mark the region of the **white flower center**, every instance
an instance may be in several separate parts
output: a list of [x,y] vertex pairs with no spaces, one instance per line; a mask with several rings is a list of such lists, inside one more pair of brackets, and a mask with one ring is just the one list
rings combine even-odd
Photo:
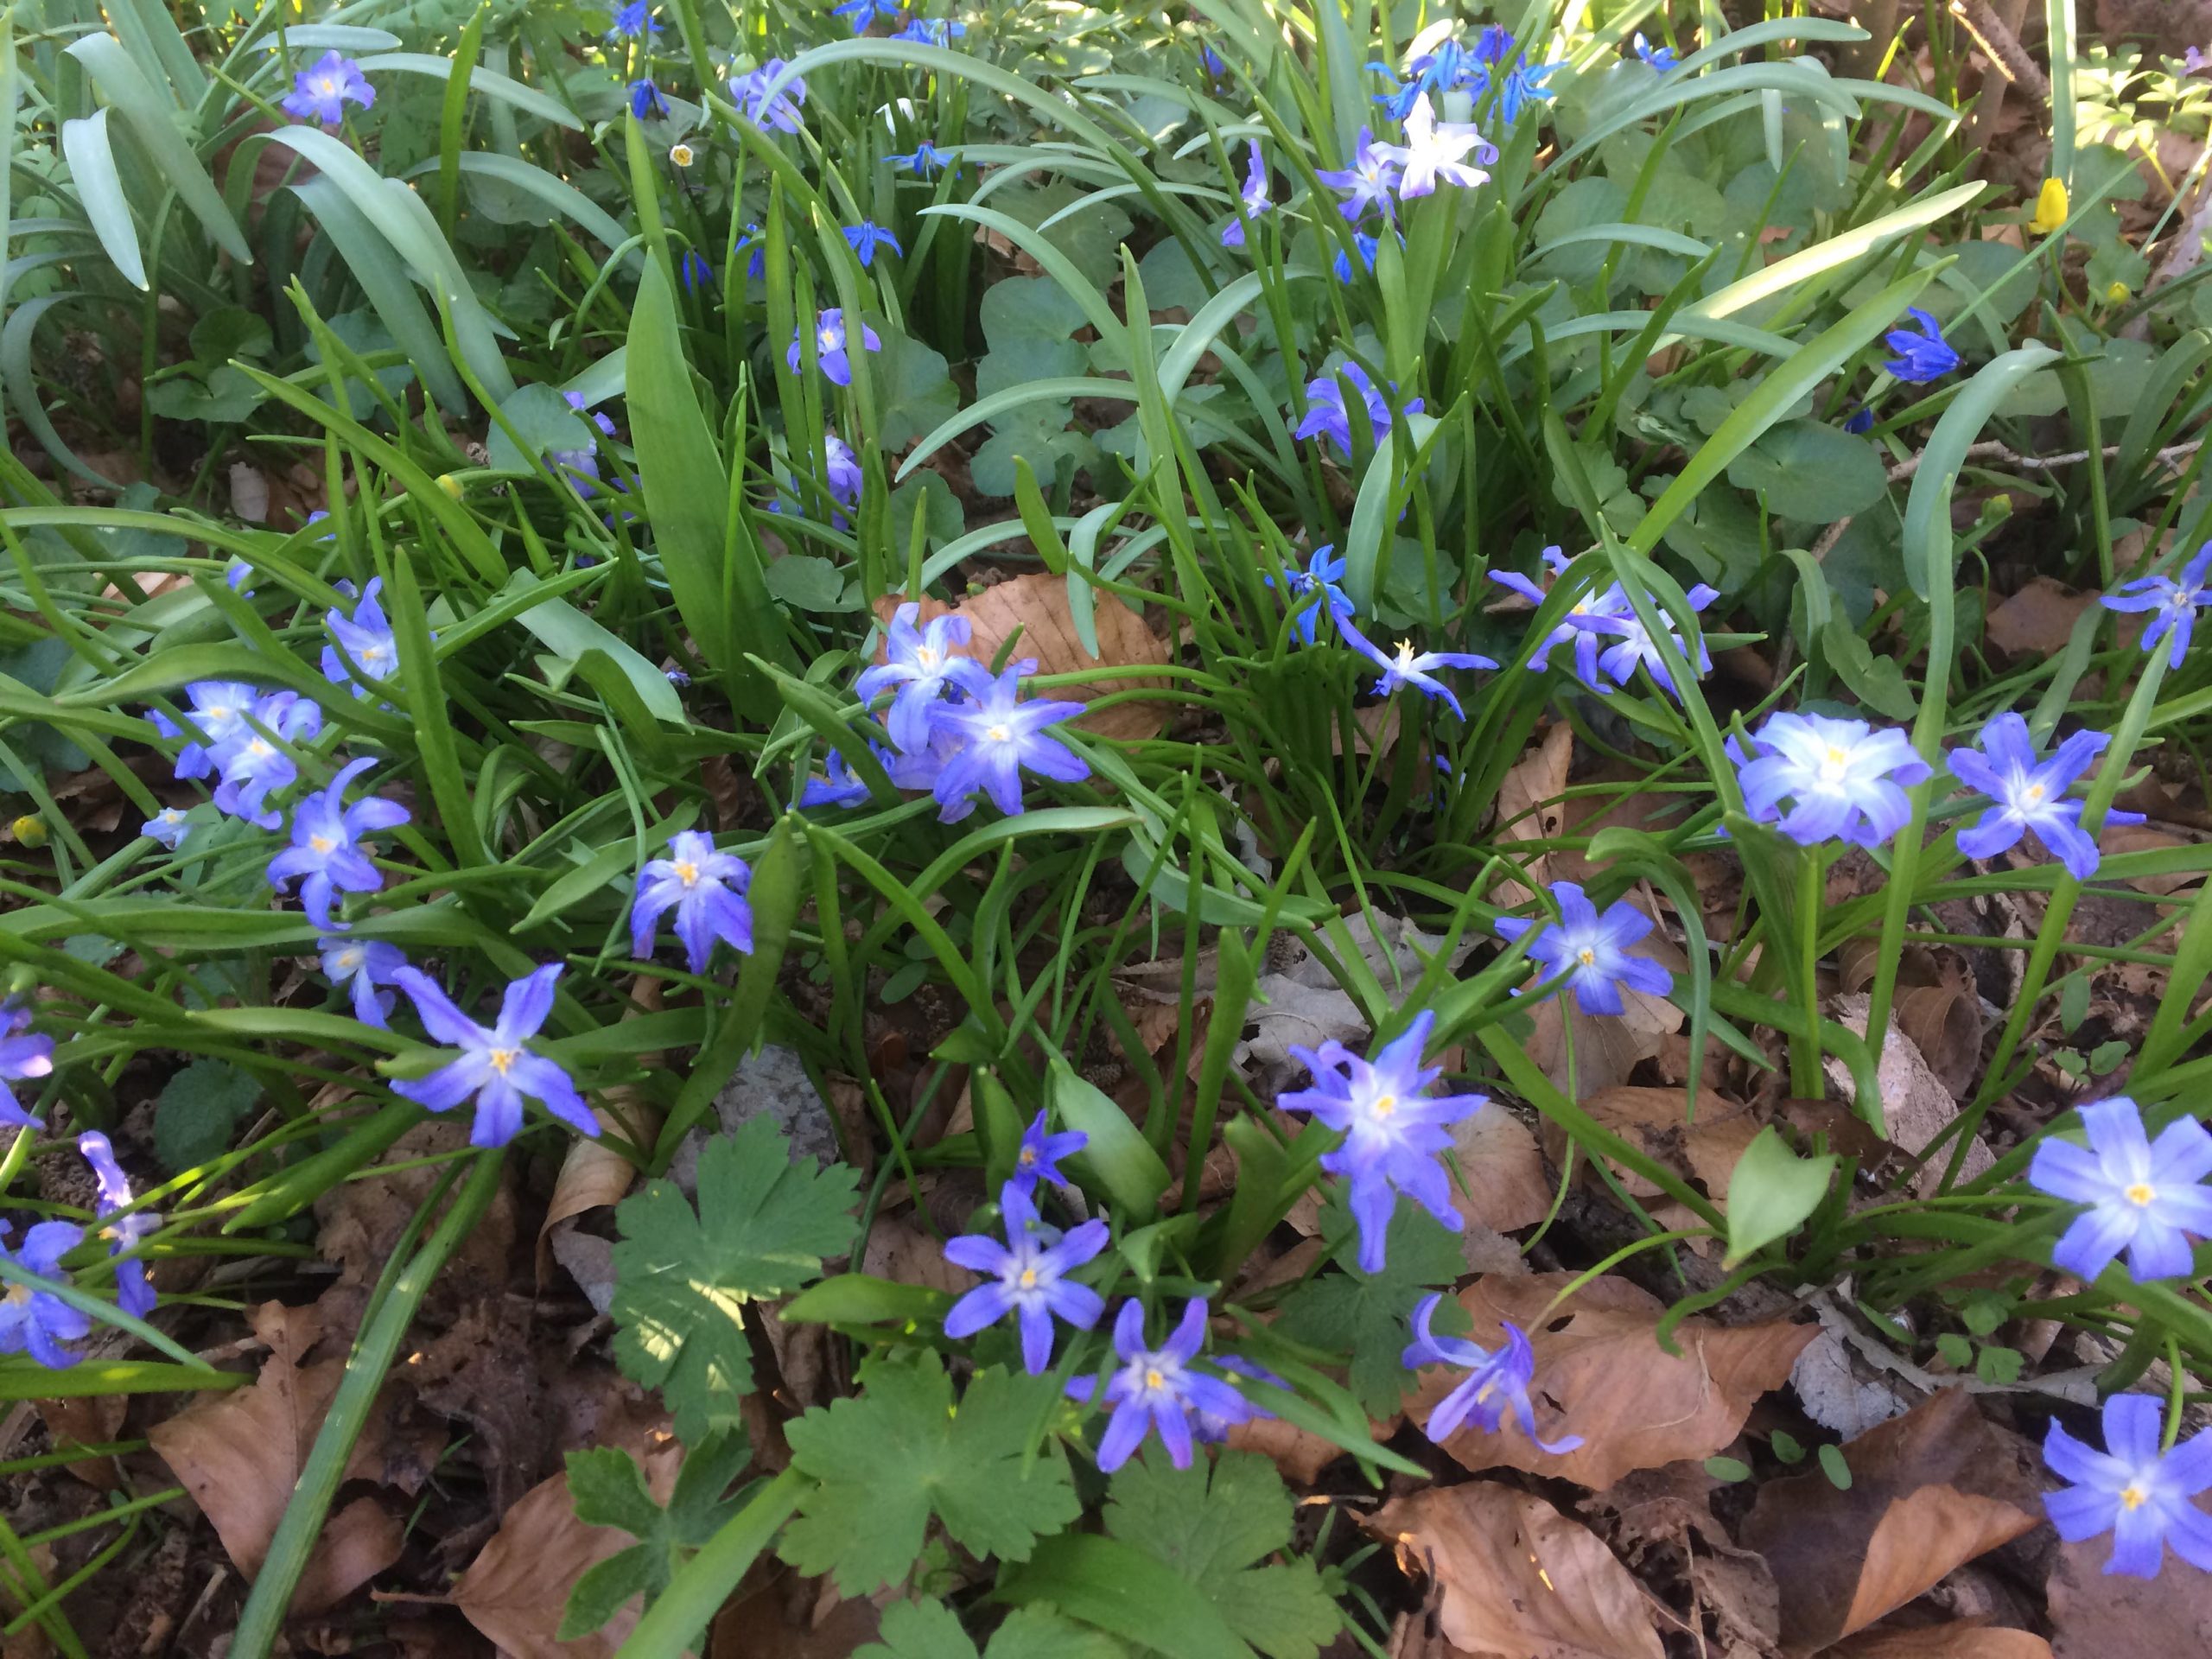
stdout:
[[334,851],[336,845],[335,840],[328,836],[315,835],[309,837],[309,845],[312,850],[320,855],[327,855]]
[[938,655],[934,649],[925,645],[918,647],[915,652],[916,665],[925,670],[933,669]]
[[1001,723],[993,725],[987,728],[985,734],[986,738],[995,743],[1004,744],[1013,741],[1013,734],[1008,726]]
[[2045,785],[2039,782],[2029,785],[2022,792],[2022,799],[2029,805],[2039,804],[2045,798],[2047,791]]
[[[1144,1385],[1149,1390],[1159,1390],[1166,1387],[1166,1377],[1161,1369],[1157,1364],[1147,1366],[1144,1373]],[[16,1293],[10,1292],[11,1300]]]
[[837,349],[842,343],[842,330],[824,326],[817,330],[817,341],[819,349],[825,352]]

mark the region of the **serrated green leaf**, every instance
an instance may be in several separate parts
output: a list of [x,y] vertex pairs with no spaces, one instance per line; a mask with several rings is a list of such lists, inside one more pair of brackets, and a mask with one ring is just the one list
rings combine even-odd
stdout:
[[[1449,1285],[1466,1270],[1457,1237],[1410,1202],[1401,1201],[1392,1218],[1386,1240],[1386,1264],[1381,1274],[1363,1274],[1357,1265],[1357,1238],[1349,1211],[1339,1197],[1323,1213],[1323,1233],[1344,1271],[1320,1276],[1285,1299],[1274,1328],[1278,1334],[1312,1347],[1349,1353],[1348,1384],[1369,1414],[1382,1418],[1395,1411],[1414,1379],[1400,1363],[1414,1306],[1431,1289]],[[1437,1309],[1441,1330],[1465,1316],[1448,1297]]]
[[1312,1659],[1338,1630],[1340,1618],[1311,1561],[1267,1562],[1291,1543],[1293,1501],[1271,1461],[1254,1452],[1225,1452],[1210,1466],[1203,1459],[1181,1471],[1163,1459],[1132,1460],[1114,1476],[1105,1519],[1108,1534],[1159,1559],[1210,1599],[1236,1634],[1271,1659]]
[[785,1138],[767,1117],[758,1117],[731,1135],[711,1137],[699,1160],[697,1212],[671,1180],[657,1180],[617,1208],[616,1287],[610,1312],[618,1329],[613,1351],[625,1376],[662,1392],[685,1444],[696,1445],[715,1428],[738,1423],[740,1398],[753,1386],[751,1353],[742,1320],[745,1303],[795,1290],[819,1276],[822,1258],[846,1249],[855,1226],[849,1212],[858,1177],[843,1165],[818,1171],[812,1158],[793,1163]]
[[226,1152],[238,1123],[260,1096],[263,1086],[252,1075],[227,1062],[205,1059],[194,1062],[172,1077],[162,1090],[156,1104],[154,1141],[156,1156],[171,1171],[185,1171],[213,1159]]
[[708,1541],[739,1508],[742,1500],[721,1496],[750,1458],[750,1446],[742,1433],[717,1433],[688,1452],[666,1507],[654,1500],[638,1462],[619,1447],[598,1447],[568,1454],[567,1479],[577,1520],[588,1525],[620,1528],[640,1541],[596,1566],[580,1578],[572,1591],[558,1635],[564,1641],[601,1628],[633,1596],[643,1594],[647,1603],[665,1589],[692,1552]]
[[[879,1642],[858,1649],[853,1659],[977,1659],[977,1649],[953,1611],[940,1601],[897,1601],[883,1611]],[[1045,1605],[1014,1609],[991,1637],[983,1659],[1119,1659],[1124,1651],[1109,1637],[1060,1617]]]
[[556,1637],[566,1643],[595,1631],[610,1621],[633,1598],[652,1587],[656,1559],[653,1552],[641,1543],[626,1548],[586,1571],[573,1586]]
[[918,1557],[932,1514],[956,1543],[975,1554],[1015,1562],[1027,1559],[1039,1537],[1056,1532],[1076,1518],[1081,1508],[1057,1443],[1036,1447],[1033,1433],[1052,1406],[1052,1379],[1011,1376],[996,1367],[976,1375],[956,1411],[951,1385],[938,1354],[927,1351],[914,1359],[874,1358],[862,1367],[861,1394],[810,1411],[785,1429],[797,1469],[822,1484],[804,1497],[779,1549],[782,1558],[804,1573],[833,1573],[842,1592],[858,1596],[903,1580]]

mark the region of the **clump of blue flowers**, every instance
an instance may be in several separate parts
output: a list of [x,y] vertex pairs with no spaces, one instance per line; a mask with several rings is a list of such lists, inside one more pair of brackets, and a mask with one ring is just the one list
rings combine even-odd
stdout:
[[1424,1009],[1402,1034],[1364,1059],[1332,1039],[1316,1050],[1294,1046],[1288,1052],[1312,1073],[1313,1087],[1280,1096],[1276,1105],[1287,1111],[1309,1113],[1345,1139],[1321,1159],[1321,1168],[1346,1177],[1350,1207],[1359,1230],[1359,1267],[1371,1274],[1384,1268],[1388,1225],[1400,1192],[1412,1198],[1443,1224],[1459,1231],[1465,1224],[1451,1202],[1450,1181],[1437,1156],[1454,1145],[1447,1126],[1470,1117],[1489,1103],[1482,1094],[1431,1096],[1425,1091],[1441,1074],[1441,1067],[1424,1067],[1421,1061],[1433,1026],[1433,1014]]

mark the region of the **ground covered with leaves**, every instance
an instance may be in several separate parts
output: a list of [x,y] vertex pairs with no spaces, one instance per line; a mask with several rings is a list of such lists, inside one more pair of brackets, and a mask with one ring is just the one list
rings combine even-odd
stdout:
[[34,0],[0,18],[10,145],[0,303],[0,777],[12,839],[0,861],[0,1656],[517,1655],[519,1659],[2047,1659],[2212,1651],[2212,518],[2202,484],[2212,393],[2212,8],[2194,3],[1203,1],[1167,12],[1067,4],[119,4]]

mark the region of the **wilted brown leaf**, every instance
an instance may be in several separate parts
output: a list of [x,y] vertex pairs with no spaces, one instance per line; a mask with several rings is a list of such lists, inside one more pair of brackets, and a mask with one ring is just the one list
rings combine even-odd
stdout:
[[[64,1451],[73,1446],[92,1446],[116,1441],[126,1416],[130,1401],[122,1395],[41,1401],[36,1406],[55,1451]],[[63,1465],[73,1475],[103,1491],[116,1484],[117,1471],[111,1458],[90,1456]]]
[[[588,1526],[576,1518],[564,1472],[537,1484],[508,1510],[496,1532],[453,1589],[452,1599],[475,1628],[512,1659],[611,1659],[637,1623],[638,1609],[632,1603],[598,1631],[564,1643],[555,1639],[570,1592],[582,1573],[636,1541],[620,1529]],[[672,1445],[644,1459],[648,1486],[658,1502],[668,1501],[682,1453]]]
[[[1226,1444],[1233,1449],[1255,1452],[1272,1460],[1288,1481],[1301,1486],[1311,1485],[1326,1465],[1346,1455],[1337,1444],[1277,1418],[1268,1417],[1229,1426]],[[1390,1425],[1378,1425],[1375,1437],[1379,1442],[1389,1438]]]
[[[1957,1620],[1942,1624],[1895,1631],[1869,1631],[1829,1649],[1827,1659],[2052,1659],[2052,1647],[2043,1637],[2020,1630],[1991,1626],[1967,1620]],[[2120,1643],[2106,1650],[2114,1653],[2145,1652]]]
[[1548,1214],[1554,1195],[1541,1152],[1530,1130],[1508,1109],[1495,1102],[1453,1127],[1454,1146],[1465,1185],[1464,1201],[1458,1205],[1471,1223],[1500,1234],[1533,1224]]
[[[1540,743],[1529,749],[1501,779],[1497,794],[1493,839],[1500,842],[1554,839],[1564,828],[1564,809],[1560,800],[1566,787],[1574,744],[1572,727],[1563,721],[1554,724]],[[1491,900],[1504,909],[1524,905],[1535,899],[1534,887],[1507,879],[1492,889]],[[1540,884],[1548,880],[1545,855],[1538,855],[1525,866],[1530,880]]]
[[373,1497],[364,1496],[348,1503],[329,1517],[302,1573],[289,1605],[292,1614],[306,1614],[329,1609],[398,1560],[404,1548],[404,1530],[400,1519]]
[[[253,1313],[253,1327],[271,1352],[254,1385],[226,1395],[207,1396],[148,1431],[149,1441],[211,1522],[232,1561],[249,1580],[257,1573],[345,1369],[342,1358],[299,1363],[321,1335],[321,1322],[314,1308],[287,1309],[271,1301]],[[294,1609],[308,1612],[328,1606],[397,1558],[397,1531],[376,1519],[383,1511],[365,1498],[330,1521],[314,1554],[332,1560],[294,1595]],[[382,1478],[387,1443],[385,1412],[373,1409],[346,1471],[349,1478]],[[308,1600],[308,1589],[330,1598],[318,1605]],[[371,1513],[346,1516],[365,1503]]]
[[[537,1278],[541,1287],[551,1272],[554,1230],[589,1210],[617,1204],[627,1192],[638,1173],[636,1166],[620,1153],[595,1140],[575,1137],[569,1147],[537,1237]],[[597,1106],[593,1110],[601,1128],[628,1137],[652,1133],[658,1128],[659,1116],[639,1107],[627,1122]]]
[[2097,591],[2074,592],[2048,576],[2036,575],[1989,612],[1984,626],[1988,644],[2008,656],[2054,656],[2063,650],[2079,618],[2099,597]]
[[[1685,1089],[1620,1086],[1601,1090],[1581,1103],[1598,1122],[1675,1173],[1695,1179],[1715,1200],[1725,1201],[1729,1179],[1743,1151],[1762,1128],[1758,1116],[1748,1107],[1722,1098],[1708,1088],[1701,1091],[1694,1122],[1688,1122],[1688,1095]],[[1661,1189],[1641,1177],[1620,1171],[1624,1189],[1642,1199],[1659,1197]]]
[[[1104,665],[1166,664],[1169,648],[1146,625],[1142,618],[1116,598],[1100,596],[1093,613],[1100,653],[1095,658],[1085,649],[1075,629],[1064,578],[1039,571],[998,583],[953,607],[924,595],[919,601],[921,623],[950,612],[969,618],[973,633],[965,652],[985,664],[994,660],[1001,644],[1020,630],[1013,658],[1035,658],[1040,674],[1082,672]],[[1123,739],[1154,737],[1166,723],[1173,706],[1161,701],[1131,701],[1080,717],[1076,724],[1099,735]],[[1166,686],[1163,677],[1119,677],[1058,687],[1049,694],[1055,698],[1085,702],[1116,692]],[[888,595],[878,601],[878,615],[887,622],[900,601]]]
[[2033,1528],[2042,1518],[2037,1482],[1986,1422],[1965,1390],[1945,1389],[1908,1413],[1847,1443],[1843,1451],[1853,1484],[1844,1491],[1817,1471],[1764,1484],[1743,1529],[1743,1541],[1766,1555],[1783,1591],[1783,1640],[1793,1648],[1815,1649],[1853,1633],[1916,1598],[1957,1567]]
[[[1778,1322],[1726,1327],[1692,1317],[1674,1331],[1679,1357],[1660,1349],[1654,1333],[1666,1305],[1624,1279],[1600,1277],[1553,1312],[1550,1301],[1574,1276],[1556,1273],[1519,1276],[1484,1275],[1459,1294],[1473,1322],[1472,1339],[1488,1348],[1501,1341],[1501,1322],[1511,1321],[1528,1333],[1535,1361],[1530,1395],[1536,1407],[1538,1432],[1548,1439],[1580,1433],[1584,1445],[1564,1454],[1546,1453],[1511,1424],[1497,1434],[1466,1429],[1447,1441],[1446,1451],[1471,1471],[1506,1466],[1606,1489],[1630,1471],[1713,1455],[1734,1440],[1755,1401],[1786,1380],[1796,1355],[1819,1328]],[[1413,1414],[1422,1420],[1457,1378],[1433,1369],[1422,1376]]]
[[1457,1649],[1495,1659],[1662,1659],[1655,1609],[1631,1575],[1596,1536],[1535,1496],[1493,1483],[1476,1482],[1453,1487],[1426,1489],[1389,1503],[1365,1523],[1373,1534],[1394,1543],[1406,1571],[1432,1580],[1441,1597],[1436,1616],[1443,1635]]
[[[1948,1126],[1959,1110],[1956,1098],[1929,1064],[1917,1044],[1893,1020],[1886,1033],[1875,1071],[1886,1137],[1891,1145],[1907,1154],[1919,1153]],[[1831,998],[1823,1007],[1823,1014],[1865,1037],[1872,999],[1864,995]],[[1824,1070],[1841,1098],[1855,1102],[1854,1086],[1848,1068],[1832,1055],[1824,1061]],[[1978,1135],[1967,1148],[1962,1172],[1969,1179],[1991,1168],[1995,1159]],[[1931,1160],[1914,1179],[1913,1191],[1924,1196],[1943,1179],[1944,1160]]]

